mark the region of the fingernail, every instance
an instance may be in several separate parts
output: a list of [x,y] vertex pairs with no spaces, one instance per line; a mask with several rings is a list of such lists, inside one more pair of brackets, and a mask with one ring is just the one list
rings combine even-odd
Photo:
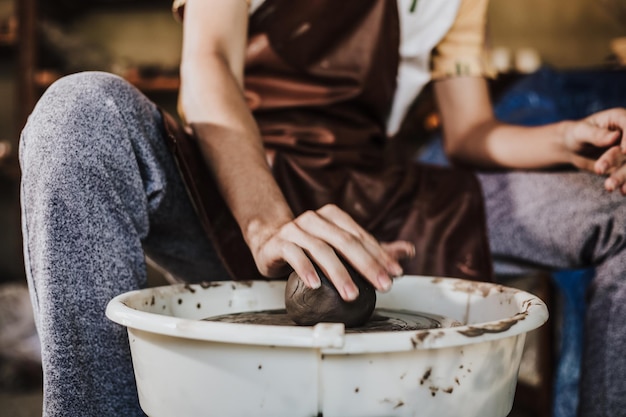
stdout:
[[605,181],[605,187],[607,190],[608,191],[614,191],[617,185],[615,180],[611,178],[610,178]]
[[343,287],[344,295],[344,299],[347,301],[351,301],[356,300],[359,294],[358,289],[353,285],[347,285]]
[[307,281],[311,289],[316,289],[320,288],[321,284],[321,282],[319,278],[316,274],[311,274],[307,277]]
[[395,277],[401,276],[403,273],[403,271],[401,267],[397,264],[392,264],[388,267],[389,269]]
[[392,280],[385,274],[379,276],[377,280],[381,291],[386,292],[390,290],[392,286]]

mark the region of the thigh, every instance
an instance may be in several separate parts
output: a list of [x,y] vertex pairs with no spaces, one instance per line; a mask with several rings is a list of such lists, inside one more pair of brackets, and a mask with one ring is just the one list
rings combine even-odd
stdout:
[[[142,247],[148,255],[178,278],[188,280],[207,279],[215,275],[210,271],[220,270],[220,264],[198,221],[181,180],[179,172],[166,143],[162,116],[157,106],[138,90],[120,77],[100,72],[84,72],[65,77],[49,88],[36,106],[23,133],[20,148],[22,171],[23,206],[28,214],[42,214],[41,224],[62,225],[76,218],[85,218],[85,227],[99,232],[87,235],[88,239],[105,240],[120,229],[124,230],[125,244],[104,245],[104,250],[88,258],[98,258],[116,250],[128,255],[137,252],[142,256],[135,264],[143,261]],[[42,227],[33,227],[34,232],[42,231]],[[60,203],[74,201],[71,205]]]
[[618,193],[607,193],[603,187],[603,177],[576,171],[557,172],[508,172],[480,173],[479,178],[484,192],[491,250],[496,259],[526,264],[537,267],[558,268],[574,268],[594,266],[603,261],[623,245],[626,213],[625,197]]

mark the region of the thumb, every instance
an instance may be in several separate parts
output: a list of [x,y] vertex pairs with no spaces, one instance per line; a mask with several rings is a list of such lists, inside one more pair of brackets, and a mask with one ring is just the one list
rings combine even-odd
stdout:
[[586,122],[579,122],[572,131],[574,141],[580,146],[586,143],[599,148],[605,148],[614,144],[621,138],[621,132],[616,130],[612,130]]

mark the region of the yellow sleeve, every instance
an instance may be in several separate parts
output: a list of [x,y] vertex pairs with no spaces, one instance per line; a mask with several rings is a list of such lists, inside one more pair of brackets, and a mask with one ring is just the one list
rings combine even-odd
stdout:
[[485,38],[487,14],[488,0],[462,0],[456,18],[448,32],[433,51],[431,65],[431,75],[433,80],[457,76],[477,76],[494,77],[495,73],[489,65],[485,55]]

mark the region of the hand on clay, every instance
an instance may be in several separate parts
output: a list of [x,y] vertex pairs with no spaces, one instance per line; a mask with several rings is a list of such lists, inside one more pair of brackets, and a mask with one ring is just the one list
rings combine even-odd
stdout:
[[290,266],[308,288],[318,288],[322,284],[312,262],[315,262],[336,288],[342,299],[352,301],[358,297],[359,291],[342,262],[337,255],[341,256],[377,290],[384,292],[391,288],[393,277],[402,275],[402,269],[397,260],[415,255],[415,248],[410,242],[398,241],[382,244],[362,228],[345,212],[336,206],[331,204],[314,211],[308,211],[278,228],[261,241],[251,245],[259,271],[265,276],[272,277],[284,275],[286,266]]
[[572,153],[572,162],[577,168],[608,176],[604,184],[605,189],[610,192],[618,190],[626,196],[626,133],[626,109],[620,108],[615,108],[596,113],[579,121],[565,123],[564,143],[567,150]]

